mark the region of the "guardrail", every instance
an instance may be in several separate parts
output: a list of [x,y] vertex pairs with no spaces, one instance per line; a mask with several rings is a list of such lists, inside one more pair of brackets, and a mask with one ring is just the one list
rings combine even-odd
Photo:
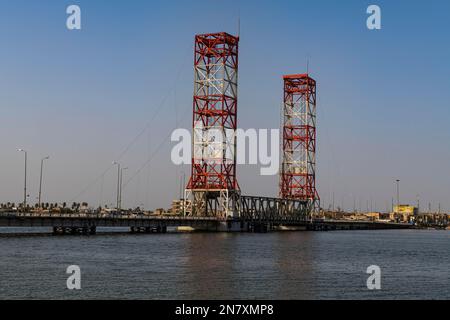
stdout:
[[138,215],[116,214],[102,214],[80,213],[38,213],[8,212],[0,213],[0,217],[15,218],[65,218],[69,219],[73,218],[104,219],[113,218],[111,219],[136,220],[211,220],[209,221],[219,220],[215,217],[194,217],[176,216],[146,215]]

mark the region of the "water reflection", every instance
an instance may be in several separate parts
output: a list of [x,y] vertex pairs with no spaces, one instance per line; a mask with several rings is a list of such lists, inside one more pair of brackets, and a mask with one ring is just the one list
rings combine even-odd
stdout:
[[235,276],[238,272],[235,262],[236,257],[235,250],[239,245],[238,240],[233,234],[224,233],[216,234],[200,233],[194,234],[186,235],[185,248],[185,263],[183,272],[186,278],[180,282],[180,291],[183,299],[205,299],[230,298],[236,295],[236,280]]
[[186,237],[186,256],[184,268],[186,279],[180,283],[183,298],[194,297],[208,299],[267,299],[267,297],[275,297],[279,299],[306,298],[315,298],[311,293],[311,288],[314,284],[313,267],[313,248],[310,243],[311,233],[305,233],[301,236],[290,232],[285,233],[263,234],[192,234]]
[[276,258],[276,271],[279,278],[274,282],[278,285],[273,295],[281,299],[315,299],[316,296],[312,288],[316,288],[315,265],[315,251],[312,241],[313,233],[309,232],[282,232],[276,234],[274,243],[276,244],[275,252]]

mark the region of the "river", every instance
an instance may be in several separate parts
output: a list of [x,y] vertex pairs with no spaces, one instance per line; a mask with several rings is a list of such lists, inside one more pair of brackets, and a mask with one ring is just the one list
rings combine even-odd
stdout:
[[[145,234],[99,234],[94,236],[0,235],[0,299],[450,299],[450,231],[414,230],[379,230],[373,231],[296,232],[283,232],[262,234],[240,233]],[[78,265],[81,270],[81,290],[68,290],[66,286],[66,268],[70,265]],[[378,265],[381,270],[381,290],[368,290],[366,283],[368,276],[366,270],[369,265]]]

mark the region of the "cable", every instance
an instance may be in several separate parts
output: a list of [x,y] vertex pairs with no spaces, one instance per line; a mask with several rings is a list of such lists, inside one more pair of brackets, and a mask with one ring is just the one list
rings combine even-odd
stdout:
[[104,177],[108,171],[112,168],[112,165],[111,165],[99,176],[93,181],[89,184],[80,192],[73,198],[68,202],[75,202],[81,195],[85,193],[94,185],[101,179],[104,178]]
[[[155,150],[151,155],[137,171],[131,176],[123,186],[123,188],[127,188],[126,187],[142,170],[146,168],[149,163],[151,162],[154,157],[160,150],[167,140],[168,140],[172,133],[172,130],[169,134],[164,137],[164,138]],[[184,113],[182,119],[189,112],[192,110],[186,108],[186,112]],[[178,128],[179,123],[177,123],[174,129],[176,129],[177,126]]]
[[[145,126],[143,130],[138,133],[119,155],[115,160],[118,161],[122,159],[123,157],[139,139],[148,129],[151,125],[159,113],[168,98],[176,86],[182,73],[183,66],[185,65],[183,61],[178,69],[177,75],[175,78],[175,82],[164,97],[161,102],[158,106],[155,112],[149,121]],[[103,173],[90,183],[86,187],[82,189],[82,191],[75,196],[70,202],[74,202],[76,200],[85,193],[101,179],[105,176],[107,172],[111,169],[113,165],[110,165],[107,169],[103,171]],[[189,49],[192,47],[189,45]],[[186,52],[187,54],[187,49]]]

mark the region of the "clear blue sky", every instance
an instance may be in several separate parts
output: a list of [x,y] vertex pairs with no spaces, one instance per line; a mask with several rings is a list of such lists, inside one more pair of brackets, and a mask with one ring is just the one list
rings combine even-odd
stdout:
[[[134,176],[124,190],[125,206],[168,207],[172,199],[178,196],[180,176],[190,168],[175,167],[170,160],[171,143],[166,138],[175,127],[190,127],[192,106],[193,76],[193,39],[195,34],[222,31],[236,34],[240,15],[239,128],[278,128],[282,92],[282,74],[304,72],[308,56],[311,75],[318,81],[318,187],[324,206],[328,205],[334,191],[336,207],[342,203],[348,209],[353,208],[353,199],[364,208],[371,197],[374,209],[384,210],[395,194],[394,179],[401,178],[401,198],[404,203],[415,203],[419,194],[422,209],[432,202],[434,210],[440,202],[443,209],[450,210],[450,1],[445,1],[165,1],[50,1],[1,0],[0,5],[0,108],[1,112],[0,141],[0,201],[21,201],[23,180],[23,154],[16,152],[17,147],[27,148],[29,156],[29,190],[31,201],[37,197],[40,158],[47,155],[51,157],[46,163],[44,179],[44,201],[85,200],[94,205],[114,203],[116,174],[112,168],[102,178],[97,179],[137,136],[136,141],[120,159],[128,168],[124,181]],[[278,177],[261,177],[257,166],[239,166],[239,183],[245,194],[276,195]],[[82,31],[66,30],[66,6],[77,3],[82,9]],[[366,27],[366,9],[369,4],[378,4],[382,11],[382,30],[370,32]],[[142,167],[150,157],[150,165]]]

